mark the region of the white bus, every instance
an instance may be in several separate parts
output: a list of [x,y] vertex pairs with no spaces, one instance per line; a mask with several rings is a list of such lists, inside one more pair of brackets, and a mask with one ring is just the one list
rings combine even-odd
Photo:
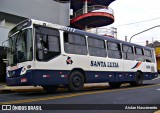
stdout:
[[93,83],[108,82],[111,88],[115,88],[119,87],[123,83],[129,83],[133,86],[142,84],[143,80],[150,80],[157,77],[157,69],[154,50],[148,47],[134,44],[111,38],[104,37],[76,29],[63,26],[41,21],[29,19],[22,22],[12,29],[9,33],[8,43],[7,58],[8,63],[7,66],[7,74],[6,81],[9,86],[42,86],[46,91],[51,93],[55,91],[61,85],[67,86],[70,91],[78,91],[82,89],[85,83]]

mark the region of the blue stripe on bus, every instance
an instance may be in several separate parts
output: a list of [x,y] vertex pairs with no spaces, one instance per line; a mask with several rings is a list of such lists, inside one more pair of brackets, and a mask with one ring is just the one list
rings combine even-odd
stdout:
[[[70,71],[64,70],[63,71],[57,70],[30,70],[24,75],[18,77],[12,78],[6,78],[8,86],[9,85],[14,85],[12,86],[19,85],[46,85],[63,84],[68,84],[68,79]],[[127,82],[134,81],[136,79],[135,76],[135,72],[111,72],[93,71],[85,71],[86,75],[87,84],[88,83],[92,83],[109,82]],[[147,72],[143,72],[143,79],[146,80],[150,80],[156,77],[156,74],[154,73]],[[21,78],[22,80],[23,78],[27,78],[27,82],[21,82]]]

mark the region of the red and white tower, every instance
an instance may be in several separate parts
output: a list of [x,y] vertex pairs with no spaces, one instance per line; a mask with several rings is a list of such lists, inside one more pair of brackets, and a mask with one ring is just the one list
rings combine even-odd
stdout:
[[72,16],[70,21],[71,27],[77,28],[79,29],[94,28],[98,27],[105,26],[112,24],[114,21],[114,13],[112,9],[108,7],[114,0],[71,0],[71,9],[73,9],[73,16]]

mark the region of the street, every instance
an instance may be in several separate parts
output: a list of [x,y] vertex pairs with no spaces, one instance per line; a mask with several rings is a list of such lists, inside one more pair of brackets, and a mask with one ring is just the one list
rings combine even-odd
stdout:
[[[89,89],[84,89],[83,91],[79,92],[72,93],[66,90],[62,91],[60,90],[58,91],[54,94],[46,94],[46,93],[42,91],[30,92],[12,93],[4,94],[0,94],[0,104],[3,105],[10,104],[15,105],[13,104],[26,105],[43,105],[50,104],[47,106],[62,105],[64,106],[59,106],[59,108],[61,107],[64,109],[58,109],[53,108],[55,113],[74,113],[78,112],[79,113],[83,112],[88,113],[92,112],[95,113],[126,113],[130,112],[137,113],[152,113],[159,110],[119,110],[115,108],[121,107],[117,105],[124,105],[128,106],[133,104],[134,105],[144,105],[160,104],[160,97],[159,99],[160,91],[160,79],[155,79],[157,80],[145,81],[144,81],[143,85],[138,87],[131,87],[128,85],[122,85],[122,87],[117,89],[112,89],[108,87],[106,88],[102,87],[102,88],[98,87],[97,89],[96,87]],[[113,107],[107,110],[101,109],[98,108],[98,105],[102,105],[107,107],[107,105]],[[75,110],[74,108],[72,109],[66,107],[64,108],[65,104],[69,105],[68,107],[74,106],[75,107],[75,105],[79,106],[76,111]],[[52,110],[46,110],[45,113],[54,111]],[[36,112],[45,112],[43,111],[32,111],[33,113]],[[1,112],[3,113],[8,111],[0,111]],[[22,112],[26,112],[28,111],[24,111]],[[93,106],[94,108],[90,107]],[[9,111],[12,112],[15,112],[13,111]],[[94,107],[97,106],[97,108]],[[88,110],[87,108],[88,105]]]

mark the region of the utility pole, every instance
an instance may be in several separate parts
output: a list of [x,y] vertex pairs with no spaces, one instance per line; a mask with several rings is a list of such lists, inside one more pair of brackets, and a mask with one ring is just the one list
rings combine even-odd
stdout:
[[152,36],[152,44],[154,42],[154,38]]
[[[88,2],[89,1],[85,0],[83,9],[83,13],[88,13]],[[86,32],[88,28],[88,27],[86,24],[85,29]]]
[[125,36],[125,40],[127,43],[127,36]]

